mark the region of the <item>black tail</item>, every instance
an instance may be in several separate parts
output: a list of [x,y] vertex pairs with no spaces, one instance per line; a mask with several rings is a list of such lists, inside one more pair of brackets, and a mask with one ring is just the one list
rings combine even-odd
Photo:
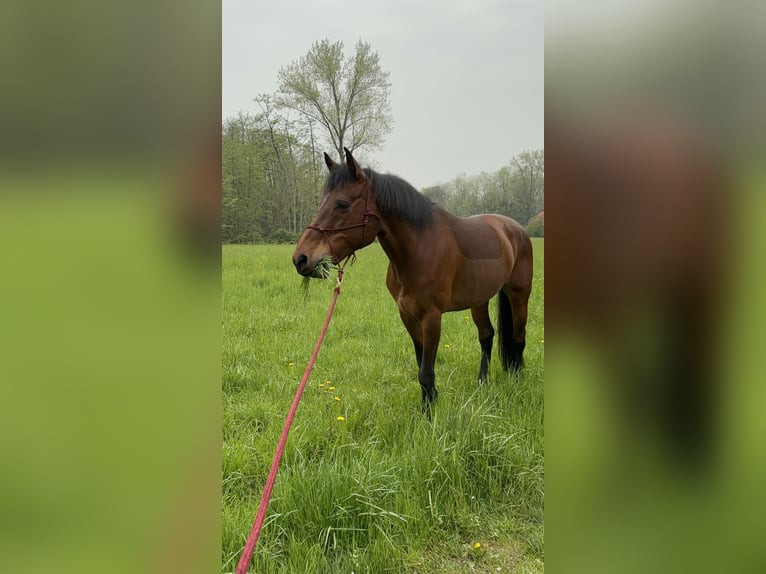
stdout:
[[513,341],[513,325],[512,308],[511,303],[504,291],[501,289],[498,294],[498,317],[497,321],[498,329],[498,335],[500,354],[503,369],[507,371],[510,368],[517,370],[523,367],[523,352],[525,345],[524,341],[520,343]]

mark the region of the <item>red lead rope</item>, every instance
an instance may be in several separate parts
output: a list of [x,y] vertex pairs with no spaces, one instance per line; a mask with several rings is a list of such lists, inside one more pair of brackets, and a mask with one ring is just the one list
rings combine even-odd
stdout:
[[260,501],[259,506],[253,526],[236,569],[236,574],[246,574],[263,524],[282,457],[292,422],[305,387],[332,317],[337,299],[340,293],[340,287],[343,275],[342,267],[339,267],[337,284],[335,288],[333,298],[318,339],[300,383],[283,427],[281,435],[272,463],[271,468]]

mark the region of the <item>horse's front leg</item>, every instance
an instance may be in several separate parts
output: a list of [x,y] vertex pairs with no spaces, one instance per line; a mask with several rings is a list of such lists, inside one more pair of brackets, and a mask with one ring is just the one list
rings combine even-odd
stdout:
[[422,354],[423,350],[422,335],[422,329],[419,321],[405,310],[401,308],[399,310],[400,317],[413,342],[418,368],[419,370],[422,363]]
[[422,360],[420,365],[419,376],[419,381],[422,393],[422,403],[423,411],[430,417],[432,404],[436,401],[438,394],[435,384],[435,378],[434,367],[440,341],[441,325],[441,313],[435,309],[431,309],[424,317],[421,321],[423,340]]

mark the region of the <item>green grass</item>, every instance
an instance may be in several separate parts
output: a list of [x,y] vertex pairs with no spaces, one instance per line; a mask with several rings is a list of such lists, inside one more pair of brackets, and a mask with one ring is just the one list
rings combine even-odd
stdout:
[[[255,554],[252,571],[262,573],[497,572],[542,572],[544,559],[543,340],[543,240],[534,240],[536,270],[530,308],[524,373],[515,379],[503,372],[495,355],[488,384],[476,385],[480,353],[475,327],[468,312],[445,314],[436,372],[439,400],[431,423],[422,416],[414,350],[385,285],[387,259],[377,243],[359,253],[357,262],[346,271],[337,308],[293,425],[264,527]],[[224,246],[223,251],[223,511],[222,572],[233,572],[252,524],[283,422],[329,306],[335,281],[313,281],[305,303],[300,280],[291,263],[292,246]]]

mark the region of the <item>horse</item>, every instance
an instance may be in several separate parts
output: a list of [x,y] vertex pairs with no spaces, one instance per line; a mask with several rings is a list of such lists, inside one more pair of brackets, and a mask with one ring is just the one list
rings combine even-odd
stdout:
[[377,239],[389,259],[386,285],[398,307],[400,318],[412,340],[415,350],[423,411],[428,414],[437,397],[434,368],[441,334],[441,318],[444,313],[469,309],[477,329],[481,355],[478,382],[487,381],[495,332],[489,314],[489,299],[498,294],[497,326],[501,362],[505,371],[522,369],[526,335],[527,312],[533,274],[533,252],[529,234],[516,220],[497,214],[485,214],[462,218],[455,216],[433,203],[402,178],[361,168],[349,150],[345,148],[345,164],[336,163],[326,152],[324,158],[329,171],[316,216],[298,241],[292,260],[298,273],[307,277],[322,277],[326,270],[319,264],[329,257],[336,266]]
[[721,389],[716,377],[718,349],[728,308],[726,286],[731,280],[730,255],[734,250],[727,222],[733,221],[729,204],[731,181],[724,160],[711,143],[677,120],[660,114],[630,115],[586,124],[548,111],[545,131],[546,151],[546,213],[549,240],[546,306],[547,327],[591,347],[604,379],[607,403],[613,409],[623,451],[637,450],[627,441],[657,435],[670,461],[696,471],[713,456]]

